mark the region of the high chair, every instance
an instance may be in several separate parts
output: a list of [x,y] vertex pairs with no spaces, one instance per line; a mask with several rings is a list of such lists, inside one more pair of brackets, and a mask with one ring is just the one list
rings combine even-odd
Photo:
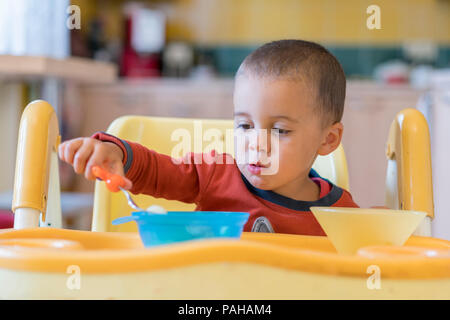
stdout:
[[[190,151],[197,152],[208,152],[213,145],[222,151],[234,155],[233,120],[210,120],[175,118],[147,117],[142,116],[126,116],[115,119],[106,132],[122,139],[137,142],[151,149],[169,156],[179,143],[180,133],[186,133],[185,137],[190,137],[188,144],[191,148],[182,152],[186,153]],[[94,209],[92,231],[137,231],[135,224],[112,225],[111,221],[121,216],[129,215],[132,211],[122,193],[110,193],[103,182],[97,181],[95,187]],[[341,144],[334,152],[326,156],[318,156],[313,167],[320,175],[344,189],[349,190],[349,182],[347,164],[343,148]],[[138,195],[133,197],[144,208],[154,204],[159,205],[171,211],[193,211],[196,205],[156,198],[144,195]]]
[[[21,121],[18,147],[13,211],[18,215],[16,229],[0,231],[0,299],[450,299],[450,241],[428,237],[410,236],[403,246],[362,247],[364,254],[338,254],[328,237],[246,232],[238,239],[207,239],[177,243],[145,249],[137,232],[101,232],[106,231],[134,231],[130,229],[112,229],[108,225],[112,218],[129,213],[122,194],[108,194],[97,182],[93,228],[97,232],[61,229],[52,227],[38,228],[36,215],[45,213],[44,225],[58,225],[59,190],[55,190],[57,161],[53,161],[60,137],[50,105],[43,101],[36,101],[27,106]],[[414,140],[418,147],[411,148],[409,135],[414,135],[415,124],[420,118],[412,111],[407,111],[396,119],[388,147],[389,159],[397,162],[394,170],[389,170],[388,185],[391,189],[389,194],[399,194],[398,203],[404,208],[420,208],[432,216],[431,192],[417,195],[416,191],[429,183],[431,167],[419,165],[428,159],[427,154],[414,160],[416,151],[426,152],[426,134],[416,131],[424,140]],[[170,153],[181,132],[173,134],[174,129],[186,130],[218,147],[221,134],[225,142],[232,140],[226,130],[231,128],[231,121],[206,121],[201,125],[198,121],[139,117],[120,118],[112,124],[108,131],[122,138],[140,142],[161,152]],[[348,175],[343,151],[341,146],[329,159],[320,159],[314,166],[320,174],[344,188],[348,188]],[[192,206],[173,202],[167,203],[148,197],[135,197],[140,205],[163,204],[168,209],[192,209]],[[192,150],[205,150],[199,140],[192,140]],[[333,163],[333,169],[324,170],[322,163]],[[231,145],[227,143],[224,151],[231,152]],[[176,141],[165,144],[170,136]],[[395,192],[394,185],[402,188]],[[422,197],[424,201],[416,201],[417,197]]]
[[427,215],[417,229],[414,234],[424,236],[431,236],[431,222],[434,216],[433,192],[431,158],[430,137],[427,121],[422,113],[416,109],[405,109],[397,114],[391,125],[386,146],[386,154],[388,161],[386,180],[386,206],[393,209],[412,210],[427,212]]

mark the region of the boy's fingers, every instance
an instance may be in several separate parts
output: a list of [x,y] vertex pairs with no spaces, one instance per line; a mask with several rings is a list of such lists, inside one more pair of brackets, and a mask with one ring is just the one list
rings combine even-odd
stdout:
[[[92,155],[90,159],[87,163],[85,169],[84,175],[87,180],[95,180],[96,178],[96,177],[92,172],[92,170],[93,166],[98,165],[93,158],[95,157],[93,156]],[[95,154],[95,151],[94,152]]]
[[83,140],[82,138],[78,138],[71,141],[64,147],[64,161],[66,161],[68,163],[73,164],[73,160],[74,156],[78,149],[82,146],[83,142]]
[[101,155],[102,153],[100,149],[96,148],[94,148],[93,152],[86,165],[84,174],[86,179],[91,180],[95,180],[96,176],[93,174],[92,169],[95,166],[102,166],[103,160]]
[[65,146],[68,144],[65,142],[61,144],[60,144],[58,148],[58,155],[61,160],[64,161],[64,152]]
[[132,184],[131,180],[127,179],[129,178],[124,177],[124,179],[126,183],[126,184],[124,188],[126,190],[130,190],[132,188]]
[[110,173],[119,175],[124,177],[125,176],[124,171],[123,165],[122,163],[117,161],[113,161],[113,162],[108,163],[108,169]]
[[73,166],[76,173],[81,174],[85,171],[85,169],[86,163],[91,156],[94,150],[94,148],[90,143],[86,144],[85,142],[78,150],[75,155],[74,160]]
[[111,173],[116,174],[122,176],[125,182],[124,190],[128,190],[132,188],[132,183],[129,179],[125,177],[124,170],[122,162],[115,161],[109,165],[110,169],[109,169]]

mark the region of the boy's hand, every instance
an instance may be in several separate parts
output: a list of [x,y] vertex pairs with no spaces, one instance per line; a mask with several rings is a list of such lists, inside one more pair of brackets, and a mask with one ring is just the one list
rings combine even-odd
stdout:
[[[78,138],[66,141],[59,146],[58,153],[61,160],[66,162],[73,166],[76,173],[80,174],[84,174],[85,178],[89,180],[95,180],[96,178],[92,172],[92,167],[97,165],[101,167],[105,167],[111,173],[120,175],[124,177],[123,159],[124,155],[120,147],[110,142],[104,142],[91,138]],[[132,185],[131,181],[126,178],[125,179],[127,183],[125,189],[130,189]]]

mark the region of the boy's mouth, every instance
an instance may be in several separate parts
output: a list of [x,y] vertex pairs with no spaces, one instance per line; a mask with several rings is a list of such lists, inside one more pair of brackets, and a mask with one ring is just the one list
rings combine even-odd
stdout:
[[258,163],[252,163],[247,165],[248,171],[253,174],[255,175],[259,175],[261,173],[262,169],[267,168],[270,166],[268,165],[264,165],[260,162],[256,162]]

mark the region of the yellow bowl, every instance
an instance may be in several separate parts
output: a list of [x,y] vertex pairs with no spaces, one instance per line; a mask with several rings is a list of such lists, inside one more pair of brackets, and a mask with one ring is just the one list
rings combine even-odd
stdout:
[[311,207],[312,212],[336,249],[339,254],[356,254],[359,248],[370,246],[389,245],[402,246],[415,230],[426,215],[426,213],[417,211],[382,209],[342,208],[344,207]]

